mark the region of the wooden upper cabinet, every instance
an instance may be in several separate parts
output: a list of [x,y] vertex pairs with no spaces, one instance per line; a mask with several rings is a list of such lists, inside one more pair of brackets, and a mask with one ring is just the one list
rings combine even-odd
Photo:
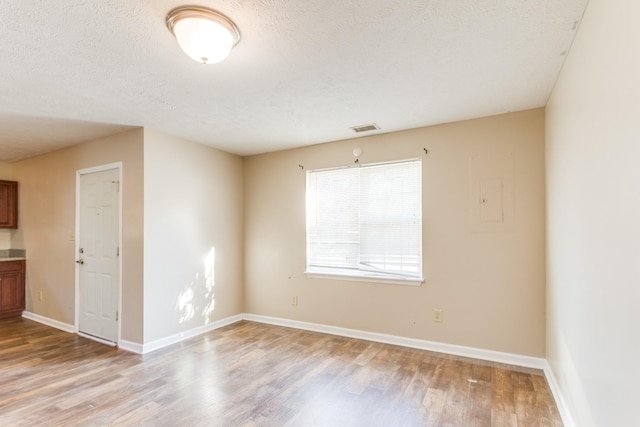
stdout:
[[14,181],[8,181],[0,180],[0,228],[18,228],[18,183]]

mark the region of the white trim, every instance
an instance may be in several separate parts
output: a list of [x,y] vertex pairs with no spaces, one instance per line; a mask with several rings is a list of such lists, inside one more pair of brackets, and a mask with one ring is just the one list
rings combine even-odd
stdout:
[[300,329],[359,339],[407,347],[488,361],[512,365],[543,370],[546,364],[546,360],[542,358],[488,350],[424,340],[344,328],[319,324],[252,314],[244,314],[243,318],[250,321]]
[[76,333],[77,329],[73,325],[61,322],[50,318],[27,311],[23,311],[22,316],[24,318],[35,321],[42,324],[70,333]]
[[425,280],[421,278],[414,278],[386,277],[381,275],[377,275],[373,273],[368,274],[363,272],[359,274],[345,274],[316,271],[305,271],[304,273],[306,277],[311,278],[341,280],[374,283],[390,284],[412,286],[420,286]]
[[105,171],[106,170],[117,169],[121,169],[123,164],[122,162],[114,162],[112,163],[106,164],[77,170],[77,174],[87,174]]
[[[75,242],[75,249],[74,256],[78,253],[79,249],[80,223],[80,196],[81,188],[80,181],[81,175],[83,175],[110,170],[117,169],[119,178],[118,199],[119,209],[118,213],[119,217],[118,242],[119,253],[118,262],[118,272],[119,276],[117,309],[118,315],[116,335],[116,343],[120,342],[121,334],[121,326],[123,321],[122,310],[122,284],[123,280],[122,271],[123,247],[122,248],[123,212],[123,162],[115,162],[88,168],[82,169],[76,171],[76,195]],[[76,263],[75,270],[75,314],[74,323],[76,332],[79,331],[79,322],[80,300],[79,283],[80,279],[78,266]],[[110,341],[105,341],[105,343],[110,343]]]
[[414,158],[399,159],[395,160],[385,161],[370,163],[365,163],[349,164],[345,166],[338,166],[322,168],[314,169],[307,169],[307,174],[310,172],[321,172],[347,169],[355,167],[371,167],[389,165],[405,163],[414,162],[422,162],[422,159],[419,157],[412,157]]
[[243,314],[237,315],[218,320],[206,325],[201,326],[166,337],[147,343],[143,344],[141,354],[145,354],[159,349],[185,340],[211,331],[243,320]]
[[143,344],[138,343],[125,340],[120,340],[118,344],[118,348],[127,351],[134,353],[141,354],[143,354]]
[[545,360],[545,364],[544,371],[546,379],[555,401],[562,420],[565,427],[575,427],[576,425],[569,409],[567,405],[554,373],[547,360]]

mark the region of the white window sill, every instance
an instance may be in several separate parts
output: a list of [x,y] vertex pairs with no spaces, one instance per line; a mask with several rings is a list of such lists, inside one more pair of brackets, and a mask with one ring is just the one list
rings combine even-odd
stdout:
[[397,278],[389,277],[373,273],[367,273],[361,272],[352,274],[348,274],[343,272],[337,272],[305,271],[305,275],[310,278],[337,280],[342,280],[364,282],[370,282],[388,284],[394,284],[412,286],[419,286],[425,281],[421,278]]

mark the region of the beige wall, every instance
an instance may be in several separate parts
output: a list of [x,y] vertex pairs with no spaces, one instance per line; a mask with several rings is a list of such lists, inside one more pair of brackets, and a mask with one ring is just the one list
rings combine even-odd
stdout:
[[[139,129],[76,146],[12,164],[12,178],[19,181],[19,230],[12,232],[11,247],[18,249],[27,249],[26,302],[28,311],[65,323],[73,325],[75,321],[75,244],[68,235],[75,230],[76,188],[76,170],[116,162],[123,162],[123,217],[122,272],[123,276],[122,339],[142,343],[143,223],[143,132]],[[43,301],[38,301],[36,296],[39,291],[43,291]]]
[[640,3],[636,0],[591,0],[546,111],[547,134],[548,304],[547,357],[578,426],[640,426],[640,416],[637,409],[640,351],[640,168],[640,29],[636,21],[640,13]]
[[[544,167],[544,111],[540,109],[517,113],[320,145],[245,158],[245,308],[248,313],[271,316],[533,356],[545,356]],[[352,149],[362,147],[361,163],[369,163],[417,157],[423,158],[424,223],[423,227],[425,283],[419,287],[308,278],[304,276],[305,262],[305,173],[298,165],[310,169],[350,165],[354,160]],[[508,205],[505,225],[486,227],[476,224],[478,179],[491,175],[494,167],[504,179]],[[432,322],[434,308],[444,309],[444,324]],[[298,296],[298,306],[289,304],[293,295]]]
[[[68,235],[75,230],[75,182],[77,170],[114,162],[123,162],[123,282],[122,339],[141,344],[160,339],[243,312],[243,258],[242,159],[214,149],[147,130],[139,129],[12,164],[10,178],[20,181],[20,228],[11,232],[11,248],[27,249],[27,311],[73,325],[75,312],[75,245]],[[215,248],[215,269],[207,269],[207,255]],[[36,299],[39,291],[43,291],[43,302]]]
[[144,156],[144,196],[145,288],[144,342],[147,343],[211,323],[216,320],[243,313],[243,223],[242,158],[215,149],[145,129]]
[[11,173],[11,164],[4,162],[0,162],[0,179],[5,180],[10,180],[12,176]]

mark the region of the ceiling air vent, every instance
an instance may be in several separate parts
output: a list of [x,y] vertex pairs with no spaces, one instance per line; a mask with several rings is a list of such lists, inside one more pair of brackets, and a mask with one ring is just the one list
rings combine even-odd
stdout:
[[352,127],[351,128],[354,132],[358,133],[376,130],[380,129],[377,124],[373,123],[371,124],[364,125]]

